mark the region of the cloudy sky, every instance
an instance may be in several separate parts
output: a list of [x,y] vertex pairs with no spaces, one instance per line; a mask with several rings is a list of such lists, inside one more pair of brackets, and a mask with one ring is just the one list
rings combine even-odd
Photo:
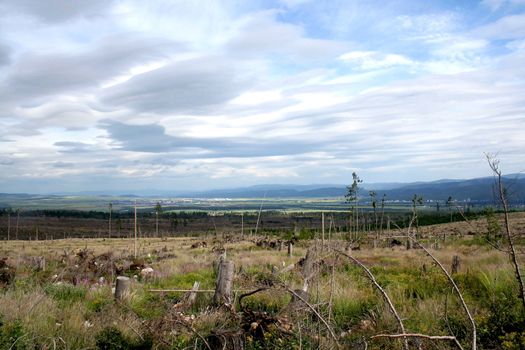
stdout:
[[504,173],[525,171],[525,0],[443,1],[259,0],[155,0],[0,0],[0,192],[45,192],[99,190],[193,190],[270,183],[350,183],[353,170],[368,182],[412,181],[489,176],[483,152],[498,152]]

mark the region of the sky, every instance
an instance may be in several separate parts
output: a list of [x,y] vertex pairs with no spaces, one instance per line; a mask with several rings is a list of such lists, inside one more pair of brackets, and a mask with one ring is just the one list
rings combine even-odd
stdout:
[[448,178],[471,178],[491,175],[484,154],[497,152],[504,174],[525,171],[525,0],[442,1],[264,0],[89,0],[0,0],[0,192],[46,193],[75,191],[196,190],[266,184],[350,184],[354,170],[366,182],[398,182],[427,181]]

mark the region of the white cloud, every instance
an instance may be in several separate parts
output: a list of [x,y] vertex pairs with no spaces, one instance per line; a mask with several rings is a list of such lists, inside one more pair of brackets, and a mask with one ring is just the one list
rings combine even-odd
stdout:
[[339,59],[348,63],[357,65],[358,68],[364,70],[370,70],[381,69],[396,66],[409,66],[414,64],[414,61],[405,56],[397,54],[385,54],[373,51],[352,51],[339,56]]
[[477,28],[473,31],[473,35],[486,39],[519,39],[525,37],[525,14],[518,14],[514,15],[509,15],[501,18],[493,22],[481,27]]
[[[419,180],[484,175],[483,151],[504,150],[510,171],[517,170],[525,146],[520,127],[524,122],[525,108],[523,14],[518,11],[518,1],[491,2],[475,8],[494,20],[489,24],[460,7],[441,6],[417,7],[408,2],[321,2],[290,0],[280,2],[196,1],[131,1],[102,4],[98,1],[52,14],[60,0],[53,0],[49,9],[29,8],[30,0],[2,2],[0,45],[0,164],[10,169],[0,174],[0,184],[20,189],[82,187],[102,181],[116,187],[152,188],[153,181],[161,187],[227,186],[290,180],[303,183],[347,181],[352,170],[357,170],[369,181]],[[477,29],[470,23],[482,23]]]

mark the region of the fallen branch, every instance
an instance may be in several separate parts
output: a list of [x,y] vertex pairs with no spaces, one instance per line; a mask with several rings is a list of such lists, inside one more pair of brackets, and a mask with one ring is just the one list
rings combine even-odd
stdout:
[[338,347],[340,349],[340,345],[335,334],[334,333],[331,327],[328,323],[318,312],[315,308],[314,306],[313,306],[301,296],[297,293],[291,289],[287,288],[286,287],[287,292],[288,292],[301,301],[307,305],[317,317],[326,327],[329,333],[334,340]]
[[475,322],[457,285],[452,277],[439,260],[432,255],[429,250],[424,247],[418,240],[410,236],[408,236],[413,242],[423,250],[424,250],[427,255],[436,263],[445,275],[449,281],[457,295],[460,300],[462,306],[471,324],[472,330],[472,350],[477,350],[476,331],[476,326]]
[[[213,293],[216,291],[213,289],[201,289],[197,290],[189,289],[150,289],[147,291],[155,293],[167,293],[171,292],[184,293],[192,292],[193,293]],[[233,292],[243,292],[243,293],[252,291],[253,290],[241,289],[232,289]]]
[[250,292],[246,293],[240,295],[238,300],[239,304],[241,310],[244,310],[244,306],[242,304],[242,299],[244,298],[265,290],[269,289],[269,287],[263,287],[259,288]]
[[422,334],[410,333],[407,333],[403,334],[380,334],[372,336],[371,335],[371,339],[382,338],[400,338],[404,337],[421,338],[433,340],[453,340],[457,339],[453,336],[433,336]]
[[[369,279],[380,292],[387,303],[390,310],[396,319],[399,327],[403,335],[406,333],[404,325],[391,300],[385,290],[379,285],[374,276],[368,268],[358,260],[350,255],[346,253],[336,249],[334,251],[348,258],[355,264],[365,271],[366,274]],[[404,337],[404,349],[408,350],[408,341],[406,337]]]
[[446,340],[453,341],[457,347],[461,350],[463,350],[462,346],[461,345],[458,341],[456,337],[452,336],[434,336],[422,334],[412,333],[406,333],[402,334],[380,334],[372,336],[371,339],[386,338],[415,338],[433,340]]

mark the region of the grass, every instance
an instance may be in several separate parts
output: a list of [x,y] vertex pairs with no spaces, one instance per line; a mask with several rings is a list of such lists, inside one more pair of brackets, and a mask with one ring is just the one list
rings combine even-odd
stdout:
[[[5,242],[0,250],[10,266],[15,266],[15,280],[0,290],[0,349],[12,347],[21,349],[46,348],[151,348],[151,342],[158,348],[182,349],[195,346],[205,348],[201,336],[206,338],[218,330],[233,331],[242,325],[238,308],[234,311],[208,308],[212,294],[199,293],[196,305],[180,314],[173,314],[173,305],[181,299],[183,293],[150,293],[149,289],[191,288],[195,281],[199,281],[202,289],[213,289],[216,276],[212,265],[219,255],[212,250],[214,246],[224,247],[228,258],[234,261],[236,268],[234,288],[249,289],[270,284],[273,279],[272,272],[296,263],[295,268],[279,277],[292,289],[301,289],[302,281],[298,260],[305,256],[306,248],[314,241],[300,241],[294,248],[294,256],[288,257],[286,251],[260,249],[249,239],[224,243],[212,237],[202,238],[208,242],[208,248],[190,249],[196,238],[142,239],[140,245],[140,252],[145,262],[155,270],[154,278],[142,279],[138,270],[129,274],[139,276],[132,284],[132,295],[127,301],[117,302],[113,299],[111,275],[101,284],[94,280],[82,285],[56,282],[65,264],[60,260],[65,250],[72,254],[87,247],[96,255],[112,252],[116,259],[129,259],[131,242],[124,239],[61,240],[34,242]],[[525,315],[517,298],[517,287],[512,268],[506,255],[468,236],[442,239],[441,230],[446,233],[451,224],[459,230],[467,230],[456,223],[421,229],[422,235],[438,238],[425,238],[427,247],[438,239],[441,248],[431,251],[449,269],[454,255],[460,256],[461,266],[454,276],[478,325],[480,348],[522,349],[525,343]],[[404,321],[407,331],[438,335],[454,334],[468,348],[470,327],[458,302],[443,274],[421,250],[389,247],[386,241],[382,248],[372,249],[365,246],[351,254],[370,267],[380,285],[384,287]],[[309,283],[312,302],[331,323],[342,344],[348,348],[361,347],[363,340],[374,334],[386,332],[398,333],[397,324],[379,294],[372,287],[360,268],[340,258],[336,266],[332,292],[329,262],[316,267],[322,272]],[[243,299],[243,304],[259,322],[266,317],[280,321],[267,326],[263,340],[248,332],[244,342],[247,349],[286,348],[316,348],[319,342],[324,349],[332,347],[327,333],[310,312],[296,314],[285,311],[291,296],[283,290],[271,289]],[[37,271],[30,263],[32,256],[45,256],[47,264],[45,271]],[[401,342],[370,341],[370,348],[401,348]],[[431,348],[446,349],[448,345],[435,343]],[[333,305],[331,315],[327,303],[332,293]],[[323,260],[330,261],[331,255],[325,251]],[[289,335],[281,330],[289,326]],[[318,338],[319,326],[322,337]]]

